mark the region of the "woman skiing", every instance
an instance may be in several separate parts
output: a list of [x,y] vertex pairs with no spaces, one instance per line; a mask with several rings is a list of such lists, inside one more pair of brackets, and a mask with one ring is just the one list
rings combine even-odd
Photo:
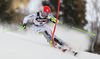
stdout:
[[[46,6],[44,6],[42,11],[34,13],[34,14],[29,15],[24,18],[22,27],[25,27],[26,28],[27,21],[31,19],[33,19],[33,23],[34,27],[33,27],[36,34],[38,35],[42,35],[43,33],[44,37],[48,40],[46,41],[50,43],[52,35],[52,31],[51,30],[46,24],[47,20],[51,20],[52,22],[56,22],[56,18],[51,14],[50,13],[51,9],[50,11],[50,7]],[[62,46],[64,45],[64,43],[61,39],[54,35],[53,40],[55,42],[51,44],[55,47],[56,43],[57,43]],[[58,23],[60,23],[59,20]]]

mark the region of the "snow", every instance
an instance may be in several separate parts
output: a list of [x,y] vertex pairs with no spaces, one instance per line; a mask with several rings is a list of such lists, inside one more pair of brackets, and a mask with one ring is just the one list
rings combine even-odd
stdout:
[[[99,59],[100,57],[100,55],[90,53],[86,52],[83,51],[87,49],[88,49],[89,44],[88,40],[89,40],[88,36],[86,34],[75,31],[76,30],[69,29],[64,26],[62,26],[58,25],[57,28],[56,32],[57,36],[64,40],[65,41],[71,46],[72,46],[72,48],[79,51],[80,52],[78,56],[76,56],[76,57],[68,53],[64,53],[59,50],[54,48],[50,46],[49,45],[45,38],[43,36],[39,36],[35,35],[32,28],[33,28],[32,25],[30,29],[29,27],[27,31],[22,30],[14,31],[16,32],[11,32],[3,33],[3,31],[7,30],[2,28],[4,27],[0,26],[0,59]],[[50,25],[50,28],[53,28],[53,25],[52,24],[48,24],[49,27]],[[65,30],[66,28],[66,32]]]

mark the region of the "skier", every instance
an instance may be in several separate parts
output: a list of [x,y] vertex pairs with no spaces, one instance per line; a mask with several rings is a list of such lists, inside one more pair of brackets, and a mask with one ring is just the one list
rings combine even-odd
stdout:
[[[51,9],[50,11],[50,7],[46,6],[44,6],[42,11],[34,13],[34,14],[29,15],[24,18],[22,27],[25,27],[26,28],[27,21],[31,19],[33,20],[33,26],[34,30],[37,35],[42,35],[42,33],[47,40],[47,42],[49,42],[50,43],[52,35],[52,31],[51,30],[46,24],[47,20],[49,20],[53,22],[57,21],[56,20],[56,18],[51,14],[50,13]],[[55,47],[58,43],[61,47],[62,46],[64,45],[64,42],[59,38],[55,35],[54,35],[53,39],[54,43],[51,44]],[[58,23],[60,23],[59,20]],[[56,45],[56,43],[57,43],[57,44]]]

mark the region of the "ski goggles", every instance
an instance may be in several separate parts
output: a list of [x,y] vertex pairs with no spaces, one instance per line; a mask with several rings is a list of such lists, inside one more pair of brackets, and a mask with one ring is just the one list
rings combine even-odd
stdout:
[[46,15],[50,14],[43,11],[42,13],[45,15]]

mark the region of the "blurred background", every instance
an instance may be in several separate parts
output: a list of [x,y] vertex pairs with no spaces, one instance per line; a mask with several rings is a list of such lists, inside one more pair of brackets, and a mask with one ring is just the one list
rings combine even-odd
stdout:
[[[67,26],[71,27],[73,26],[83,30],[87,31],[91,33],[96,34],[96,36],[92,36],[92,35],[90,36],[91,40],[91,45],[89,50],[88,51],[93,53],[97,53],[100,54],[100,34],[99,36],[100,30],[100,16],[99,18],[100,14],[100,3],[99,5],[100,0],[61,0],[60,3],[59,19],[61,23],[62,21],[63,25],[67,25]],[[53,14],[56,18],[58,4],[58,0],[0,0],[0,25],[3,24],[13,24],[22,25],[22,24],[24,17],[28,15],[42,10],[43,6],[47,6],[46,5],[50,7],[51,9],[51,14]]]

